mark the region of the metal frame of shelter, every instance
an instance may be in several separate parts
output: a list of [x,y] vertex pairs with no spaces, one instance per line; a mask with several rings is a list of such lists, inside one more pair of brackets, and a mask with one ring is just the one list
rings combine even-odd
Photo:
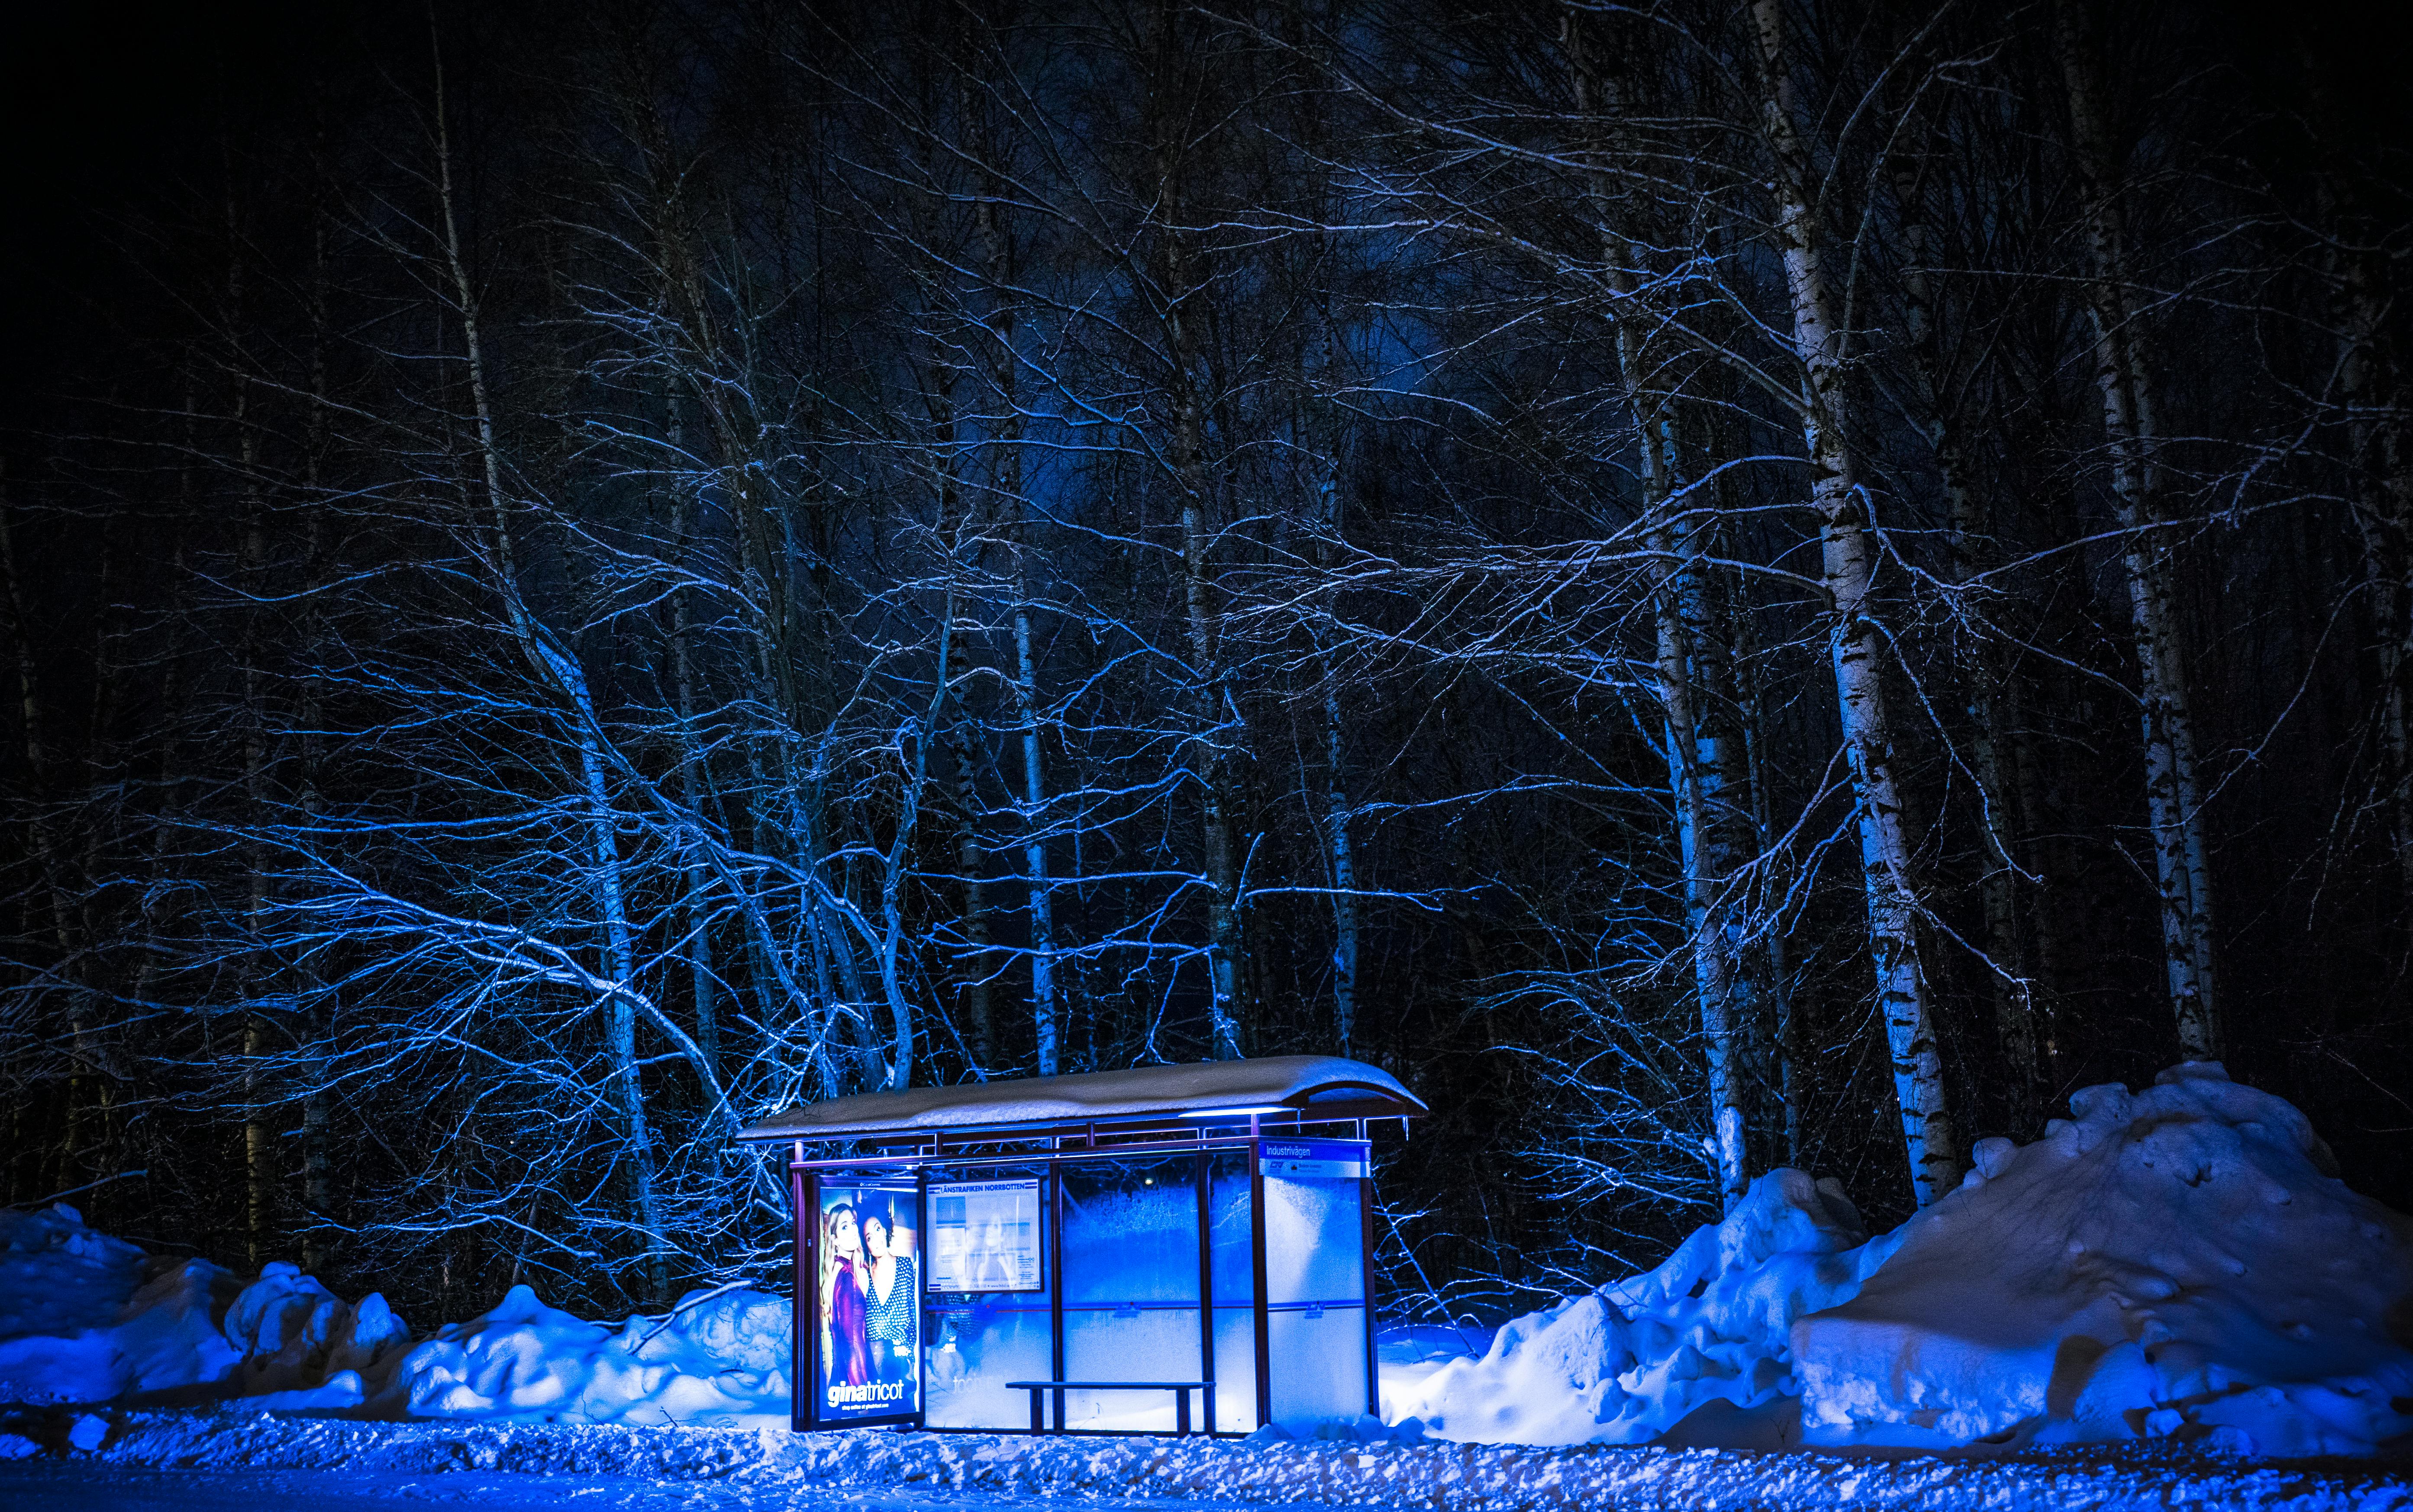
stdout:
[[[1030,1392],[1031,1431],[1044,1431],[1041,1397],[1052,1397],[1055,1432],[1111,1432],[1065,1427],[1065,1392],[1095,1388],[1066,1380],[1065,1172],[1085,1163],[1191,1154],[1198,1240],[1199,1378],[1186,1383],[1114,1383],[1124,1389],[1174,1389],[1183,1431],[1190,1420],[1188,1390],[1199,1390],[1206,1433],[1230,1436],[1249,1430],[1219,1429],[1214,1397],[1217,1312],[1211,1244],[1209,1159],[1218,1151],[1246,1153],[1249,1196],[1255,1423],[1273,1421],[1274,1364],[1270,1341],[1265,1142],[1268,1137],[1354,1144],[1358,1152],[1359,1252],[1367,1413],[1377,1411],[1372,1296],[1373,1199],[1369,1123],[1425,1114],[1427,1106],[1385,1072],[1341,1058],[1303,1056],[1179,1065],[863,1094],[802,1106],[741,1131],[741,1143],[791,1145],[787,1169],[795,1223],[792,1426],[796,1429],[880,1426],[927,1427],[923,1378],[925,1327],[916,1322],[914,1412],[823,1417],[820,1411],[819,1248],[822,1185],[903,1189],[910,1178],[920,1234],[926,1234],[932,1164],[953,1172],[1041,1172],[1044,1291],[1048,1298],[1050,1382],[1010,1383]],[[851,1147],[839,1153],[807,1160],[807,1145]],[[914,1300],[922,1318],[934,1309],[925,1291]],[[1003,1431],[989,1426],[932,1430]]]

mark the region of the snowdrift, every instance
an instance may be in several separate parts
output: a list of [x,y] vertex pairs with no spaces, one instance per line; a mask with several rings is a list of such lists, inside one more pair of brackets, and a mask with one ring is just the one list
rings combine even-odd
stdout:
[[155,1259],[134,1246],[86,1228],[74,1209],[63,1206],[31,1213],[0,1208],[0,1401],[34,1403],[108,1401],[225,1379],[242,1358],[241,1345],[229,1341],[217,1325],[242,1286],[232,1274],[206,1262]]
[[416,1417],[502,1418],[526,1421],[783,1427],[790,1421],[791,1306],[789,1300],[742,1289],[693,1293],[666,1317],[634,1316],[616,1330],[543,1305],[528,1286],[512,1286],[501,1304],[477,1320],[445,1328],[402,1359],[392,1385],[371,1404]]
[[[1638,1444],[1658,1438],[1712,1402],[1720,1418],[1767,1414],[1800,1392],[1790,1364],[1788,1331],[1798,1316],[1848,1299],[1892,1252],[1895,1238],[1868,1239],[1857,1211],[1835,1181],[1815,1182],[1801,1171],[1783,1169],[1760,1177],[1724,1222],[1696,1230],[1661,1267],[1505,1325],[1485,1356],[1446,1365],[1391,1404],[1400,1418],[1418,1418],[1433,1435],[1468,1442],[1558,1445],[1583,1443]],[[1760,1442],[1782,1425],[1749,1428],[1728,1421],[1725,1435]]]
[[1443,1367],[1397,1403],[1439,1437],[1541,1445],[1646,1442],[1942,1447],[2174,1439],[2241,1453],[2364,1455],[2405,1445],[2413,1433],[2413,1223],[2346,1189],[2302,1114],[2277,1097],[2231,1083],[2218,1065],[2195,1061],[2166,1072],[2149,1090],[2092,1087],[2032,1146],[1984,1140],[1963,1186],[1888,1236],[1867,1240],[1841,1191],[1791,1170],[1762,1177],[1724,1223],[1700,1229],[1660,1268],[1508,1324],[1485,1357]]
[[2133,1436],[2205,1437],[2239,1450],[2270,1454],[2367,1453],[2413,1430],[2413,1223],[2342,1185],[2327,1149],[2296,1108],[2271,1095],[2231,1083],[2219,1066],[2197,1061],[2163,1073],[2154,1087],[2132,1095],[2115,1085],[2085,1089],[2035,1145],[1986,1140],[1963,1186],[1902,1228],[1896,1252],[1848,1301],[1794,1323],[1791,1341],[1810,1442],[1935,1446],[1981,1440],[2105,1441]]
[[[1694,1233],[1661,1267],[1505,1325],[1481,1356],[1458,1356],[1438,1332],[1386,1343],[1382,1382],[1385,1422],[1330,1426],[1361,1442],[1437,1438],[1473,1444],[1932,1447],[2175,1441],[2242,1453],[2364,1455],[2413,1442],[2413,1223],[2346,1189],[2304,1118],[2283,1100],[2230,1083],[2218,1066],[2191,1062],[2134,1095],[2114,1085],[2085,1090],[2033,1146],[1985,1140],[1964,1186],[1891,1234],[1872,1238],[1838,1184],[1784,1169],[1760,1178],[1730,1215]],[[517,1285],[491,1312],[418,1341],[377,1295],[347,1303],[289,1265],[272,1265],[250,1285],[209,1263],[152,1258],[57,1208],[0,1214],[0,1402],[315,1408],[371,1416],[526,1423],[781,1427],[789,1416],[791,1312],[786,1298],[733,1288],[689,1294],[671,1313],[610,1325],[575,1318]]]
[[514,1286],[493,1311],[418,1342],[378,1294],[347,1303],[290,1264],[272,1262],[251,1285],[209,1262],[162,1260],[86,1227],[75,1209],[61,1205],[35,1214],[0,1209],[0,1402],[49,1405],[120,1402],[182,1406],[237,1400],[253,1410],[358,1409],[374,1416],[559,1422],[770,1426],[788,1422],[790,1308],[786,1299],[734,1288],[691,1293],[666,1316],[635,1316],[615,1329],[544,1306],[527,1286]]

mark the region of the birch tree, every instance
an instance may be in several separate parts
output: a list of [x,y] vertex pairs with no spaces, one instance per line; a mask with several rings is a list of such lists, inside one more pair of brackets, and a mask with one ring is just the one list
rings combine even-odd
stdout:
[[1947,1094],[1918,933],[1918,893],[1904,807],[1895,770],[1897,734],[1885,686],[1888,653],[1873,597],[1880,559],[1871,520],[1872,498],[1857,476],[1848,436],[1849,400],[1836,297],[1828,269],[1820,192],[1823,180],[1799,132],[1799,58],[1791,43],[1784,0],[1754,0],[1752,19],[1762,93],[1761,128],[1774,171],[1775,218],[1790,306],[1792,337],[1803,379],[1799,408],[1831,619],[1828,638],[1855,796],[1872,954],[1914,1192],[1921,1207],[1948,1193],[1959,1180],[1961,1157]]
[[2213,974],[2213,901],[2201,779],[2187,684],[2187,657],[2173,593],[2169,525],[2159,492],[2154,387],[2139,279],[2118,195],[2118,168],[2095,57],[2079,6],[2065,1],[2054,8],[2053,43],[2067,96],[2073,159],[2079,176],[2087,255],[2088,311],[2094,333],[2094,363],[2110,456],[2110,484],[2123,537],[2122,556],[2137,662],[2145,766],[2145,793],[2161,905],[2166,970],[2181,1052],[2189,1059],[2218,1059],[2222,1037]]

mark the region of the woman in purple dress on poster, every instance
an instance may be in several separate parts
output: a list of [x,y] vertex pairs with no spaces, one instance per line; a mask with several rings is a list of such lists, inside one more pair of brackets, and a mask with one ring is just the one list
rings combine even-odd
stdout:
[[822,1298],[822,1354],[825,1386],[862,1386],[871,1381],[863,1250],[854,1206],[842,1202],[830,1208],[825,1216]]

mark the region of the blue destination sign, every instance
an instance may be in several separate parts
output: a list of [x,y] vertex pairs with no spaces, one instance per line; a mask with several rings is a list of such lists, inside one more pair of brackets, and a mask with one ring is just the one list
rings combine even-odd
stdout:
[[1367,1146],[1350,1142],[1263,1140],[1259,1146],[1260,1170],[1268,1178],[1290,1179],[1337,1178],[1358,1179],[1369,1176]]

